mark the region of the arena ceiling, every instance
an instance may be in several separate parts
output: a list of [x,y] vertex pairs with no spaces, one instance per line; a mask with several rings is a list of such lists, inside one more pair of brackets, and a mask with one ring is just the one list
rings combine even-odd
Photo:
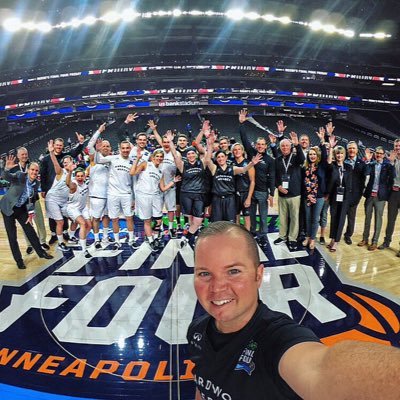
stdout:
[[58,29],[46,34],[40,34],[26,31],[13,33],[2,32],[3,39],[0,45],[0,70],[3,75],[20,69],[39,68],[66,68],[71,61],[86,67],[102,67],[139,61],[150,63],[162,60],[184,59],[190,62],[223,61],[235,59],[282,62],[287,66],[300,64],[304,67],[315,67],[317,63],[342,63],[357,72],[367,66],[379,68],[400,67],[399,24],[400,3],[396,0],[320,1],[313,0],[281,1],[156,1],[152,0],[142,1],[43,0],[39,1],[21,0],[17,1],[3,0],[1,4],[0,17],[1,21],[12,15],[25,20],[46,20],[56,23],[78,17],[103,14],[111,9],[122,10],[129,6],[141,12],[174,9],[188,10],[192,9],[223,11],[234,8],[278,15],[288,15],[292,20],[311,21],[318,19],[326,23],[332,23],[352,29],[356,32],[386,32],[392,34],[391,38],[383,40],[339,37],[312,31],[301,26],[249,21],[231,21],[224,18],[156,18],[136,20],[132,23],[102,24],[76,29]]

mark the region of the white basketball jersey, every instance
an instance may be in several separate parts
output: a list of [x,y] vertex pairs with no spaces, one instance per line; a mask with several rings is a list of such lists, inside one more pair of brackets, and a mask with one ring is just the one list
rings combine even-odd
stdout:
[[61,205],[66,203],[68,199],[69,192],[69,188],[66,184],[66,180],[67,172],[64,168],[62,174],[59,180],[55,178],[51,188],[50,189],[46,194],[46,198],[51,199],[51,200],[56,202]]
[[110,168],[109,164],[96,164],[90,167],[89,195],[91,197],[102,198],[107,199],[107,194],[109,178],[109,174]]
[[88,192],[88,185],[84,181],[80,186],[76,180],[73,180],[77,187],[76,191],[73,193],[69,193],[68,200],[68,206],[78,208],[76,209],[83,210],[85,207],[87,202]]
[[164,177],[164,183],[167,184],[173,181],[174,177],[175,177],[177,168],[171,151],[167,153],[167,152],[164,151],[164,157],[163,161],[161,165],[161,169]]
[[162,176],[162,172],[160,168],[155,167],[155,166],[152,162],[148,162],[146,169],[139,174],[135,190],[135,193],[138,194],[140,193],[152,195],[159,195],[161,192],[159,185]]

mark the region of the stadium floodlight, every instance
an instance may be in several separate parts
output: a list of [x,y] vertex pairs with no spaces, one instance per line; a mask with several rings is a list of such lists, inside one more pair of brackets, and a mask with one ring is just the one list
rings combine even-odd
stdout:
[[242,10],[238,9],[231,9],[226,12],[226,16],[230,19],[238,21],[239,20],[243,19],[244,15],[244,13]]
[[76,18],[75,18],[71,20],[70,25],[71,27],[75,28],[79,27],[82,23],[82,21]]
[[291,18],[287,16],[282,16],[284,17],[280,17],[276,19],[283,24],[288,24],[292,22]]
[[326,25],[324,25],[323,28],[324,32],[329,33],[327,34],[332,34],[336,32],[337,31],[335,26],[330,24]]
[[316,20],[317,21],[311,21],[313,22],[309,23],[309,26],[312,30],[317,31],[322,29],[323,27],[322,23],[321,22]]
[[383,32],[378,32],[373,35],[375,37],[373,38],[380,39],[384,39],[386,36],[387,35]]
[[51,31],[52,30],[52,26],[47,22],[41,22],[37,24],[36,25],[36,29],[40,31],[40,32],[47,33]]
[[248,12],[250,13],[246,13],[245,16],[248,19],[252,20],[256,20],[260,18],[261,17],[260,14],[259,14],[255,12]]
[[275,20],[277,18],[274,15],[270,14],[266,14],[262,16],[263,19],[269,22],[271,22]]
[[111,11],[103,15],[100,19],[105,22],[112,23],[114,23],[121,19],[121,17],[118,13],[114,11]]
[[28,21],[30,22],[27,22],[23,24],[22,23],[23,28],[27,29],[28,31],[32,31],[36,29],[36,24],[32,21]]
[[89,26],[94,24],[97,20],[97,18],[93,16],[89,16],[85,17],[82,21],[85,25],[89,25]]
[[350,38],[354,37],[355,33],[354,31],[350,30],[345,30],[343,34],[345,34],[343,35]]
[[180,17],[182,15],[182,11],[178,9],[174,9],[172,14],[173,14],[174,17]]
[[3,28],[8,31],[11,32],[15,32],[21,29],[22,25],[20,20],[17,18],[8,18],[10,19],[6,19],[3,23]]
[[189,11],[188,14],[194,16],[199,16],[204,14],[203,12],[196,10],[191,10],[193,11]]
[[122,20],[126,22],[130,22],[134,20],[135,19],[140,16],[140,13],[132,9],[128,9],[122,12]]

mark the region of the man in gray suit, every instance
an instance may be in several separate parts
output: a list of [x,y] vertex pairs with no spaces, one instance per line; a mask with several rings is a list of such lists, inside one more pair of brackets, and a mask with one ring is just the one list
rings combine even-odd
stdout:
[[32,246],[40,258],[51,259],[54,257],[48,254],[41,246],[37,235],[32,225],[33,220],[35,216],[34,209],[34,204],[37,194],[38,183],[37,178],[39,171],[39,166],[36,162],[30,164],[27,172],[18,171],[13,174],[9,171],[17,166],[15,156],[7,156],[4,173],[4,178],[11,183],[10,188],[0,201],[0,209],[2,213],[11,251],[19,269],[26,269],[17,240],[17,236],[16,221],[18,221]]

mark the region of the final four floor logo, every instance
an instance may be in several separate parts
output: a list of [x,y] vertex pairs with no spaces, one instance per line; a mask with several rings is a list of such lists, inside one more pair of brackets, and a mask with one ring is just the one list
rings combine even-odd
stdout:
[[[187,355],[186,330],[191,321],[203,312],[197,302],[193,287],[193,250],[188,246],[180,248],[177,240],[170,240],[160,254],[153,254],[145,243],[134,252],[126,243],[117,253],[107,250],[97,251],[92,259],[86,259],[80,251],[67,253],[52,264],[19,284],[0,283],[0,382],[48,392],[100,399],[114,399],[117,392],[129,398],[176,399],[194,399],[193,366]],[[367,289],[349,284],[337,275],[318,251],[310,256],[306,251],[290,252],[284,247],[271,244],[277,234],[271,233],[267,244],[259,250],[262,261],[266,267],[259,297],[272,309],[284,312],[312,329],[327,345],[343,339],[369,340],[400,347],[400,306],[398,302]],[[251,374],[251,348],[238,363],[246,367],[244,371]]]

